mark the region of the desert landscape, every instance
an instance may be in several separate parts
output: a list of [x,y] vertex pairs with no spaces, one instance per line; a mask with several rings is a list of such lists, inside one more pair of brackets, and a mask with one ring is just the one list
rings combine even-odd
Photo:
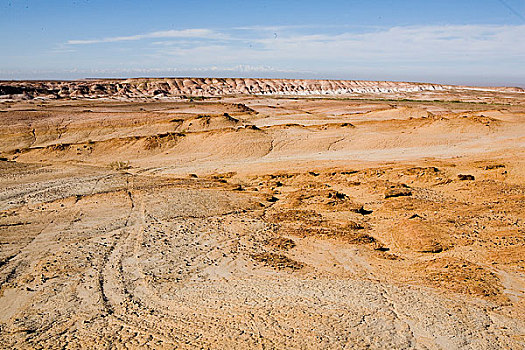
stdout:
[[0,348],[128,349],[141,348],[224,349],[525,349],[525,89],[413,83],[321,80],[189,78],[61,81],[0,81]]

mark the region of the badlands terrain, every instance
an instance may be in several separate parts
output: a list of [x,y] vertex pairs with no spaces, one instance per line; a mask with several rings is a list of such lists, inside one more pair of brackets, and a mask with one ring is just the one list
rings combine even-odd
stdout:
[[358,349],[525,349],[525,92],[521,89],[382,82],[242,79],[131,79],[64,82],[0,82],[0,348],[131,349],[135,348]]

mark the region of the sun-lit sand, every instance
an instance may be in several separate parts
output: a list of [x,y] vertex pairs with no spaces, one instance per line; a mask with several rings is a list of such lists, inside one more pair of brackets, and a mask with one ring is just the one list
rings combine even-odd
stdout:
[[430,84],[209,78],[205,79],[138,79],[122,81],[44,82],[0,82],[0,323],[0,345],[4,348],[248,348],[521,349],[525,345],[525,93],[520,88],[473,88]]

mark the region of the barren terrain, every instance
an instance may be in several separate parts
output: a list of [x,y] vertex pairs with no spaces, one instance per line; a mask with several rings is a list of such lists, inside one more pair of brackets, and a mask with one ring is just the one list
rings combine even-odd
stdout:
[[520,88],[479,88],[410,83],[264,80],[244,79],[142,79],[122,81],[45,82],[0,82],[0,348],[219,348],[306,349],[525,349],[525,94]]

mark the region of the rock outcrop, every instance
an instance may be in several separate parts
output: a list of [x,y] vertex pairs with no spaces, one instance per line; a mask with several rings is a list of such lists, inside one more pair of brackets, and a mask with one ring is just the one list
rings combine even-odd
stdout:
[[[133,78],[135,79],[117,80],[41,81],[8,81],[0,82],[0,96],[19,99],[48,98],[94,98],[109,97],[130,98],[184,96],[218,96],[243,94],[258,95],[339,95],[367,93],[371,94],[394,93],[399,92],[404,93],[430,91],[444,91],[452,89],[463,89],[476,90],[476,87],[464,87],[426,83],[342,80],[311,80],[277,79],[225,78]],[[489,88],[483,87],[478,90],[485,91],[490,90],[502,92],[525,92],[522,88]]]

